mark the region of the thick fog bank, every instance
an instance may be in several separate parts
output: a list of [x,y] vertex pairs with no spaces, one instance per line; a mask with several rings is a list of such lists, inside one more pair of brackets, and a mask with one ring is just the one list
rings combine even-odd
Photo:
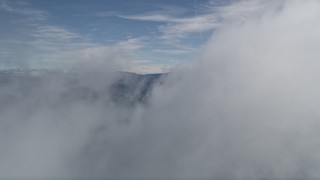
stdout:
[[[132,106],[114,105],[112,100],[78,101],[71,103],[59,101],[57,106],[50,90],[58,88],[65,89],[65,84],[54,84],[52,88],[47,85],[39,89],[44,96],[22,95],[17,102],[9,102],[11,107],[1,111],[0,132],[1,151],[0,156],[0,175],[4,177],[72,177],[105,178],[229,178],[241,179],[250,178],[320,178],[320,172],[320,120],[319,50],[320,38],[320,2],[316,0],[289,0],[287,1],[238,1],[228,6],[220,8],[216,13],[223,20],[207,44],[206,49],[197,66],[189,70],[171,73],[164,82],[155,86],[147,106],[141,105]],[[100,79],[96,77],[88,81],[91,88],[99,88]],[[15,93],[15,86],[9,85],[7,90]]]
[[[128,73],[82,71],[66,72],[62,71],[18,70],[0,71],[0,140],[1,144],[0,161],[0,177],[39,178],[62,178],[81,177],[77,174],[83,171],[81,166],[89,164],[92,159],[85,160],[91,147],[105,145],[103,141],[99,142],[99,136],[105,136],[115,142],[118,133],[122,134],[120,129],[129,125],[130,119],[139,109],[148,105],[152,87],[160,81],[161,75],[157,74],[151,75],[139,75]],[[105,156],[99,153],[99,159]],[[88,176],[93,176],[91,170]],[[88,155],[96,154],[93,152]]]
[[[191,177],[270,178],[294,178],[319,177],[320,160],[319,155],[319,111],[319,62],[320,52],[318,48],[320,41],[320,1],[240,1],[232,6],[243,12],[232,14],[229,8],[220,10],[229,16],[224,16],[227,22],[220,27],[213,35],[212,39],[208,42],[207,49],[199,66],[184,75],[182,80],[178,82],[172,88],[159,90],[155,96],[154,102],[159,102],[154,106],[166,113],[150,112],[150,119],[155,121],[156,126],[149,122],[151,132],[159,132],[154,137],[157,145],[167,151],[172,156],[165,167],[174,166],[173,175],[185,177]],[[167,156],[163,152],[158,154],[160,160]],[[153,154],[153,162],[157,161]],[[258,9],[252,10],[252,5]],[[165,144],[159,145],[159,141]]]

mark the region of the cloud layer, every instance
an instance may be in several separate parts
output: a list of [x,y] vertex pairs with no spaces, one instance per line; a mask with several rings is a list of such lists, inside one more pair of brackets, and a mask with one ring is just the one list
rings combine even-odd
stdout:
[[[38,91],[51,94],[47,100],[36,96],[22,96],[5,111],[1,111],[0,141],[5,148],[0,154],[0,174],[4,177],[59,177],[158,178],[233,178],[237,179],[252,178],[319,178],[320,159],[319,154],[319,95],[320,87],[318,81],[320,51],[316,48],[320,41],[320,3],[315,0],[286,1],[238,1],[224,9],[220,9],[221,16],[228,15],[210,39],[198,65],[188,70],[177,70],[168,76],[163,84],[154,89],[149,107],[138,106],[132,109],[114,106],[99,99],[90,103],[77,101],[67,104],[50,96],[63,92],[68,86],[62,82],[47,83]],[[110,81],[103,78],[81,76],[78,80],[91,88],[100,88],[101,82],[106,83]],[[18,96],[15,90],[14,85],[9,85],[7,93]]]

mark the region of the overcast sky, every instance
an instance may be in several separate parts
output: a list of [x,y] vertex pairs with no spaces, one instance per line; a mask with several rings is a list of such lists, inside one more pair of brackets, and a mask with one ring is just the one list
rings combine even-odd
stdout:
[[229,1],[185,0],[137,0],[131,1],[119,0],[115,1],[111,0],[70,0],[66,1],[60,0],[45,1],[41,0],[0,0],[0,19],[1,23],[0,34],[0,68],[67,68],[79,59],[89,61],[96,59],[106,61],[105,65],[108,66],[109,59],[116,61],[122,61],[123,69],[136,72],[156,72],[167,71],[173,66],[187,65],[197,58],[204,44],[217,26],[219,19],[214,13],[217,7],[226,5]]

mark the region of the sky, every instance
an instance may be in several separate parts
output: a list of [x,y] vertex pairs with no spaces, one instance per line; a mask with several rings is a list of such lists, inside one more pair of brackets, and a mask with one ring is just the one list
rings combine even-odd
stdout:
[[20,68],[27,69],[66,69],[79,63],[83,66],[90,66],[90,64],[97,64],[101,67],[115,66],[121,70],[143,73],[168,72],[172,67],[188,66],[197,59],[204,45],[217,26],[220,18],[215,16],[216,7],[228,4],[229,1],[187,0],[137,0],[131,1],[119,0],[115,1],[111,0],[67,0],[52,0],[48,1],[38,0],[0,0],[0,69]]

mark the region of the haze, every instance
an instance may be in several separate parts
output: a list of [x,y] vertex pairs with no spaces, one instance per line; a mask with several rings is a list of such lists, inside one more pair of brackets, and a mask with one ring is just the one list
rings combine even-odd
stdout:
[[[111,1],[90,1],[91,8],[101,5],[100,10],[91,15],[95,18],[105,18],[105,23],[110,26],[133,27],[128,29],[113,30],[113,36],[107,36],[102,27],[96,27],[91,36],[82,29],[75,29],[89,24],[69,22],[62,27],[55,25],[55,31],[46,29],[52,27],[53,19],[64,15],[54,16],[57,7],[82,7],[89,2],[75,1],[65,2],[53,0],[58,6],[44,10],[37,0],[25,1],[0,1],[0,10],[2,22],[0,33],[0,61],[2,67],[0,79],[0,178],[92,178],[197,179],[201,178],[224,179],[303,179],[320,178],[320,110],[320,86],[319,82],[320,72],[320,0],[308,0],[183,1],[174,3],[169,1],[121,1],[123,8]],[[117,32],[122,30],[129,33],[125,40],[120,38],[125,35]],[[137,3],[134,10],[128,8],[133,2]],[[112,11],[107,5],[120,8]],[[11,27],[21,33],[9,32]],[[111,38],[113,43],[102,42]],[[65,18],[71,18],[70,14],[64,14]],[[88,14],[82,14],[84,20]],[[34,25],[26,26],[26,22]]]

